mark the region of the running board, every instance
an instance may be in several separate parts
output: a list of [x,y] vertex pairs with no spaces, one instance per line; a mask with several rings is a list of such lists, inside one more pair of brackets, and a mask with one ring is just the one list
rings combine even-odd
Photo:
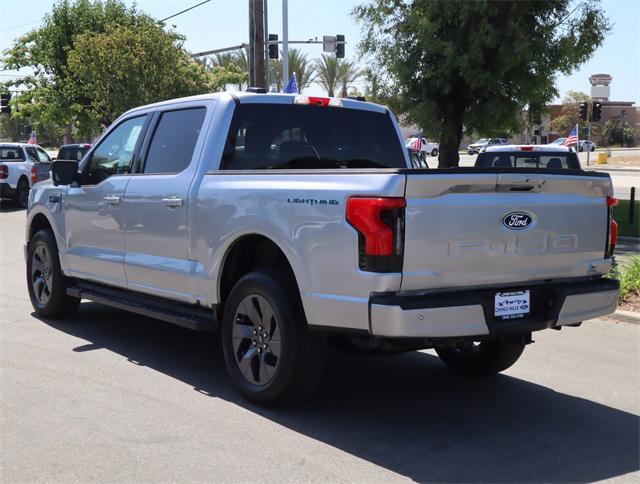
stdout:
[[197,331],[216,331],[218,327],[215,311],[211,309],[174,302],[125,290],[85,282],[81,282],[67,289],[67,294],[77,298],[90,300],[94,302],[161,320]]

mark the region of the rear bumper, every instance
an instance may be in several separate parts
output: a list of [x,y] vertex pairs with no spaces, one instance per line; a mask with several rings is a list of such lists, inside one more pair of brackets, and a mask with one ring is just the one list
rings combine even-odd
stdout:
[[[418,294],[380,293],[372,295],[370,309],[370,331],[375,336],[402,337],[447,338],[465,336],[477,336],[536,331],[548,328],[572,324],[614,312],[616,308],[619,289],[618,280],[601,278],[600,279],[555,283],[542,283],[528,284],[516,287],[452,291],[441,291]],[[494,297],[496,292],[524,290],[531,290],[531,314],[521,319],[501,320],[494,317]]]

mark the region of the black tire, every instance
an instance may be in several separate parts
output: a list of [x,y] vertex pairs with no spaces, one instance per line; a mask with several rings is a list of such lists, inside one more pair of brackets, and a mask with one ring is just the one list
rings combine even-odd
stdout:
[[26,208],[28,203],[29,188],[29,184],[27,180],[23,177],[19,179],[14,196],[14,201],[15,205],[21,208]]
[[34,235],[29,242],[27,256],[27,283],[30,300],[36,314],[46,318],[61,318],[73,314],[78,307],[80,300],[66,294],[67,288],[73,284],[73,280],[63,275],[60,266],[57,247],[53,233],[49,230],[41,230]]
[[595,151],[595,146],[592,146],[590,151],[593,152]]
[[433,157],[438,156],[438,149],[434,148],[431,152],[431,156]]
[[[321,380],[324,368],[326,345],[325,338],[309,331],[295,282],[290,281],[286,275],[261,272],[252,272],[243,276],[232,289],[224,308],[222,332],[222,342],[226,367],[233,382],[242,394],[250,400],[260,404],[269,404],[286,401],[299,401],[310,395]],[[258,339],[262,326],[265,338]],[[267,317],[270,310],[274,318]],[[259,353],[262,345],[266,348]]]
[[522,340],[514,339],[494,339],[476,343],[467,343],[454,346],[444,346],[435,348],[438,355],[445,364],[452,370],[459,373],[469,375],[490,375],[498,373],[512,366],[520,358],[526,344]]

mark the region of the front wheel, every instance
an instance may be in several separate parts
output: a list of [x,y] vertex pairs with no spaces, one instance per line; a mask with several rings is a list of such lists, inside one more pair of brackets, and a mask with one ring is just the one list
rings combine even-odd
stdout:
[[248,399],[261,404],[269,404],[284,400],[298,400],[310,394],[319,383],[324,369],[325,347],[324,338],[309,331],[295,283],[285,275],[260,272],[253,272],[245,275],[236,283],[226,302],[223,316],[222,343],[227,370],[234,384]]
[[431,156],[435,157],[436,156],[438,155],[438,149],[434,148],[431,152]]
[[52,318],[57,318],[73,314],[81,301],[66,294],[67,288],[72,285],[73,281],[62,273],[59,261],[57,247],[53,233],[49,230],[40,230],[29,242],[27,260],[27,281],[29,297],[36,314],[43,317]]
[[490,375],[498,373],[512,366],[520,358],[526,344],[522,339],[494,339],[480,342],[466,342],[450,346],[443,346],[435,348],[438,355],[449,368],[456,372],[471,375]]

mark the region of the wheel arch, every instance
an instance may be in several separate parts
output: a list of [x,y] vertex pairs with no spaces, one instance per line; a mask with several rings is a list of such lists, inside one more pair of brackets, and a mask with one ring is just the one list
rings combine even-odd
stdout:
[[270,270],[284,273],[291,284],[295,285],[296,290],[300,295],[300,287],[292,265],[282,248],[270,238],[264,235],[255,233],[241,235],[229,245],[224,255],[218,277],[217,291],[219,305],[223,307],[231,290],[235,284],[243,275],[256,270]]

